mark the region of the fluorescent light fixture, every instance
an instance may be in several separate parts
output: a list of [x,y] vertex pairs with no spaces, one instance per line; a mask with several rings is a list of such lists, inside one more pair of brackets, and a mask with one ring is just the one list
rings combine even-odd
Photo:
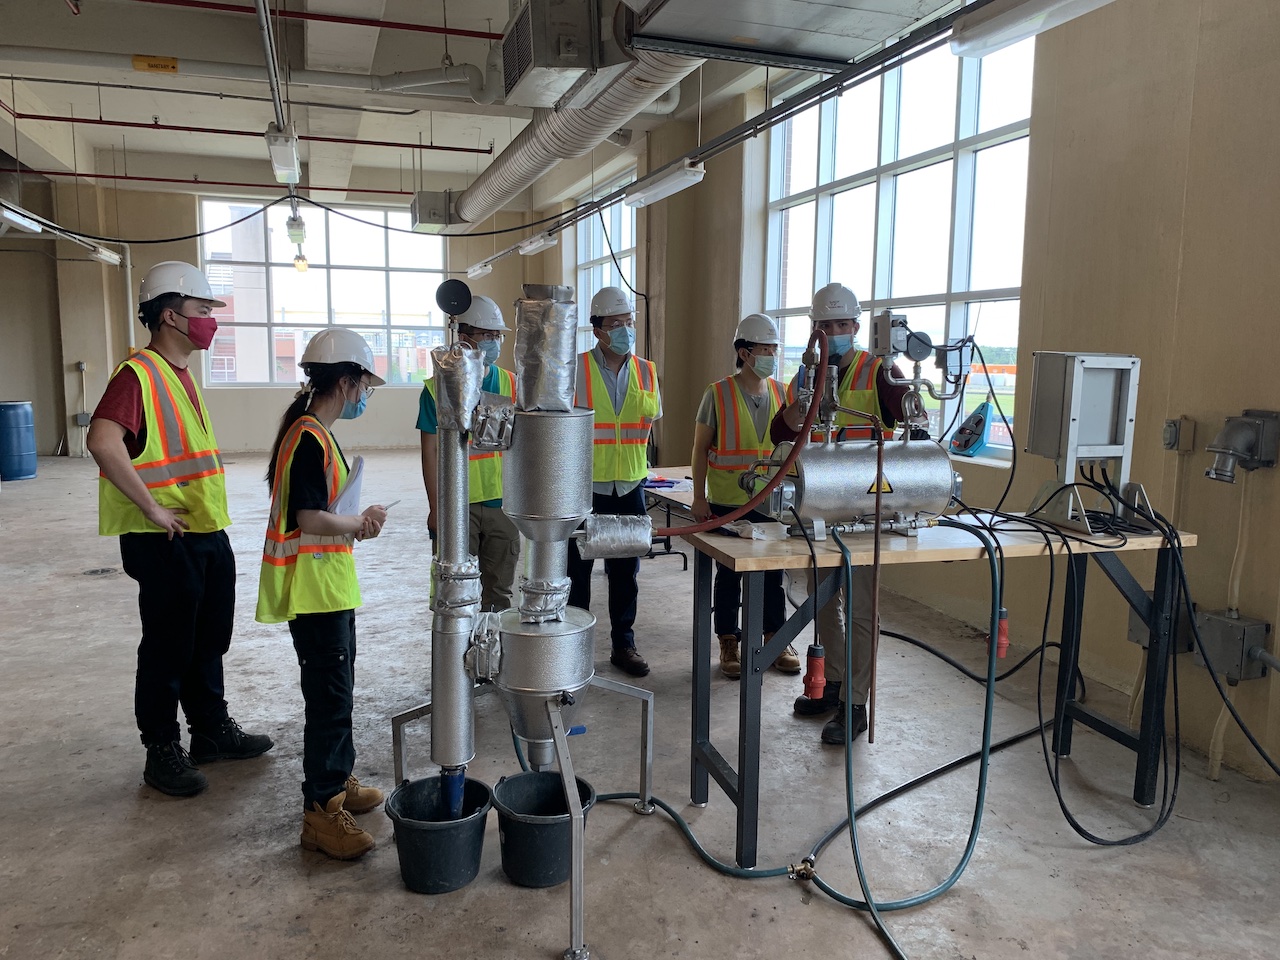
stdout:
[[273,121],[268,125],[265,135],[271,164],[277,182],[287,184],[297,184],[300,180],[301,170],[298,149],[298,141],[293,124],[289,124],[283,132]]
[[643,179],[628,187],[624,194],[624,201],[628,206],[641,207],[654,203],[701,182],[705,174],[705,170],[702,164],[693,165],[686,157],[680,165],[652,178]]
[[100,246],[95,246],[90,250],[90,255],[95,259],[109,266],[119,266],[122,261],[121,255],[113,251]]
[[557,245],[559,238],[547,232],[543,232],[520,242],[518,246],[520,255],[526,256],[533,255]]
[[470,266],[467,271],[467,277],[474,280],[489,275],[493,269],[492,265],[486,262],[483,262]]
[[950,45],[953,55],[965,57],[981,57],[1060,25],[1108,4],[1113,0],[995,0],[970,15],[959,18],[953,27]]
[[304,219],[299,215],[288,217],[285,224],[287,238],[290,243],[299,244],[305,242],[306,236]]
[[294,261],[295,268],[299,273],[304,273],[308,270],[309,264],[305,254],[300,253],[295,256]]
[[42,227],[37,221],[7,206],[0,206],[0,224],[8,228],[13,228],[22,232],[37,234],[42,232]]

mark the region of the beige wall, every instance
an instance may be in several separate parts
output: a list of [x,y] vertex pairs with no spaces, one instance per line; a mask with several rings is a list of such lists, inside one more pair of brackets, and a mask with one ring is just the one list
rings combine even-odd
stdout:
[[[1241,598],[1243,615],[1280,622],[1280,586],[1275,559],[1280,548],[1280,473],[1265,469],[1232,486],[1205,479],[1206,445],[1228,416],[1247,408],[1280,409],[1274,315],[1280,296],[1279,196],[1273,187],[1279,150],[1280,19],[1271,0],[1122,0],[1038,40],[1032,120],[1019,365],[1029,370],[1035,349],[1135,353],[1142,363],[1133,477],[1145,485],[1155,506],[1201,539],[1186,555],[1192,593],[1204,609],[1223,609],[1242,499],[1248,498],[1252,515]],[[1086,612],[1083,666],[1087,674],[1127,691],[1131,687],[1141,652],[1125,640],[1127,610],[1095,568]],[[985,572],[957,564],[910,585],[897,573],[887,580],[938,607],[980,622]],[[1006,591],[1012,636],[1025,645],[1037,642],[1043,611],[1045,565],[1011,563]],[[1181,674],[1184,738],[1206,750],[1221,704],[1202,669],[1184,656]],[[1242,714],[1273,754],[1280,750],[1280,684],[1274,677],[1241,685],[1235,695]],[[1160,449],[1161,421],[1180,416],[1196,420],[1196,452],[1183,458]],[[1039,483],[1053,474],[1050,462],[1024,455],[1008,505],[1023,510]],[[979,505],[994,502],[1008,475],[975,466],[966,469],[966,499]],[[1226,761],[1257,775],[1264,769],[1233,724],[1226,735]],[[1025,376],[1018,383],[1017,409],[1027,409],[1031,383]],[[1150,558],[1130,566],[1149,582],[1153,566]]]

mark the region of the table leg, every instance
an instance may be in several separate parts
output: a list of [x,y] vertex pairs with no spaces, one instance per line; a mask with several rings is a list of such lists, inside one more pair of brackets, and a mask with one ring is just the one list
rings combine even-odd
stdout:
[[1071,751],[1072,719],[1066,708],[1067,702],[1075,700],[1075,679],[1081,643],[1081,627],[1088,556],[1084,554],[1075,554],[1067,560],[1066,590],[1063,604],[1061,643],[1056,693],[1052,747],[1054,754],[1060,757],[1069,756]]
[[760,717],[763,675],[771,663],[764,658],[763,641],[763,592],[765,575],[761,572],[748,572],[743,574],[740,696],[739,717],[739,744],[738,763],[739,791],[737,808],[736,859],[739,866],[752,867],[756,865],[759,806],[760,756]]
[[709,797],[708,768],[701,762],[699,748],[709,743],[711,679],[711,604],[713,564],[710,556],[700,551],[694,551],[694,562],[692,673],[693,697],[691,716],[691,801],[696,805],[706,806]]
[[1155,801],[1164,735],[1164,714],[1169,662],[1172,652],[1172,633],[1175,620],[1178,591],[1170,547],[1163,547],[1158,553],[1149,631],[1149,641],[1144,693],[1137,749],[1137,763],[1133,799],[1140,806],[1151,806]]

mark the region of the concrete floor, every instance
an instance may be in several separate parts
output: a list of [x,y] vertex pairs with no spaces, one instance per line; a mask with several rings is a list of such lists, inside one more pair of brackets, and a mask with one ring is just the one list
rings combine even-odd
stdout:
[[[2,487],[0,755],[12,802],[0,865],[0,958],[404,957],[556,958],[568,942],[568,891],[517,889],[500,872],[496,814],[489,821],[479,879],[462,891],[433,898],[402,887],[391,823],[380,810],[361,818],[380,846],[361,861],[343,864],[299,849],[302,707],[288,631],[252,622],[267,502],[262,455],[235,455],[228,464],[233,540],[240,566],[237,631],[226,665],[231,712],[248,730],[269,732],[278,744],[265,758],[206,767],[211,787],[196,799],[169,799],[145,787],[131,703],[137,625],[135,586],[121,572],[116,540],[97,538],[95,472],[89,460],[41,459],[39,478]],[[1161,834],[1137,847],[1101,848],[1081,841],[1066,824],[1050,791],[1038,742],[1029,740],[994,759],[980,842],[968,869],[951,891],[926,906],[887,915],[889,926],[912,958],[1275,957],[1274,888],[1280,873],[1280,810],[1275,789],[1226,772],[1216,784],[1204,779],[1204,758],[1185,753],[1178,810]],[[590,813],[587,837],[586,935],[596,957],[764,957],[802,950],[823,958],[885,955],[866,916],[837,905],[810,885],[783,879],[737,880],[714,873],[697,860],[666,817],[638,818],[627,804],[606,804]],[[358,618],[357,773],[367,782],[391,788],[390,716],[421,702],[431,686],[425,507],[416,451],[376,451],[369,456],[366,496],[403,499],[382,537],[357,549],[365,605]],[[877,743],[855,746],[858,796],[865,799],[978,746],[982,689],[913,647],[886,640],[881,653]],[[643,562],[639,644],[654,670],[641,684],[656,692],[656,793],[681,810],[711,852],[733,859],[733,806],[714,788],[706,810],[688,805],[689,638],[691,579],[675,557]],[[841,753],[818,742],[819,723],[790,715],[799,680],[772,673],[765,681],[761,867],[795,862],[844,810]],[[873,890],[880,900],[908,896],[945,878],[959,857],[972,813],[976,768],[966,768],[875,812],[861,827],[862,846]],[[1153,815],[1129,802],[1133,760],[1125,750],[1081,728],[1062,776],[1072,809],[1094,832],[1115,837],[1140,829]],[[577,772],[602,792],[636,789],[639,708],[595,691],[582,706],[589,733],[573,740]],[[901,597],[886,597],[885,626],[937,643],[976,668],[984,649],[971,629]],[[501,706],[489,696],[478,707],[478,755],[470,774],[489,783],[518,771]],[[1000,686],[996,738],[1034,726],[1034,669]],[[730,756],[736,733],[736,684],[716,679],[712,736]],[[858,891],[847,840],[834,843],[818,867],[828,881],[849,894]],[[427,730],[410,735],[411,776],[429,775]],[[1124,700],[1092,683],[1091,703],[1119,716]],[[612,677],[606,640],[598,644],[597,669]]]

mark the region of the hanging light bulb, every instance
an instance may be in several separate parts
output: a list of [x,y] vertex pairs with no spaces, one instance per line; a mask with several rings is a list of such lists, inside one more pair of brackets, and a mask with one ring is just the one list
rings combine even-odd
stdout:
[[294,259],[295,268],[298,272],[303,273],[307,271],[309,265],[306,256],[303,254],[301,244],[298,244],[298,252]]

